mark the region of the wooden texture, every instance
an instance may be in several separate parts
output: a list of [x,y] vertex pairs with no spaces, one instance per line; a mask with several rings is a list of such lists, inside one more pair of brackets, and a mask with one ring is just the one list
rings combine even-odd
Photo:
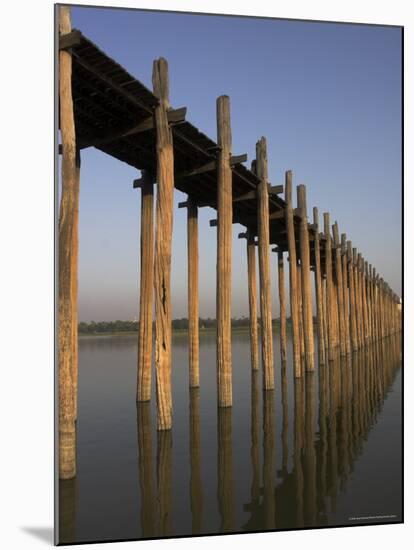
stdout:
[[347,240],[347,262],[348,270],[349,292],[350,325],[350,330],[352,347],[352,351],[358,351],[357,325],[357,316],[355,299],[354,278],[354,272],[352,258],[352,242]]
[[251,364],[252,370],[258,370],[259,366],[258,330],[257,325],[257,293],[256,270],[256,249],[254,234],[248,230],[247,233],[247,255],[248,277],[249,318],[250,339],[251,355]]
[[280,346],[281,362],[285,363],[287,359],[287,345],[286,322],[286,310],[285,287],[284,260],[282,251],[278,251],[278,286],[279,294],[280,316]]
[[199,308],[198,273],[199,269],[198,236],[198,209],[194,200],[189,197],[187,211],[187,228],[188,276],[188,334],[189,356],[189,383],[192,388],[199,387],[200,383],[199,376]]
[[351,351],[350,330],[349,298],[349,292],[347,258],[346,238],[346,234],[341,234],[341,253],[342,267],[343,289],[344,320],[344,328],[345,340],[346,352],[348,355]]
[[292,171],[287,171],[285,175],[285,197],[286,207],[285,211],[286,217],[285,221],[287,233],[289,260],[290,305],[292,328],[293,364],[296,378],[301,376],[300,347],[299,316],[297,278],[297,260],[295,234],[292,200]]
[[312,293],[311,288],[310,253],[306,195],[306,188],[304,184],[297,187],[297,201],[301,219],[299,237],[300,244],[301,266],[303,314],[303,323],[305,354],[305,360],[306,370],[310,371],[314,370],[314,346],[313,323]]
[[328,359],[332,361],[336,342],[335,341],[334,310],[332,302],[334,293],[332,275],[332,247],[330,231],[329,213],[323,213],[324,221],[325,245],[325,262],[326,284],[326,299],[328,343]]
[[319,224],[318,207],[313,207],[313,221],[315,232],[314,250],[315,252],[315,269],[314,273],[315,281],[316,315],[317,321],[318,347],[318,354],[319,364],[325,365],[325,346],[324,323],[323,293],[322,288],[321,264],[320,257]]
[[303,306],[302,281],[302,277],[301,273],[302,271],[300,263],[298,261],[297,268],[297,280],[298,300],[299,322],[300,351],[301,358],[305,358],[305,352],[304,331]]
[[[79,171],[77,165],[76,141],[72,94],[72,59],[69,51],[61,50],[59,54],[59,106],[62,147],[62,157],[61,174],[62,184],[59,220],[59,260],[58,351],[59,423],[59,479],[72,479],[76,474],[75,392],[73,375],[77,368],[74,364],[75,334],[74,326],[77,321],[76,307],[77,273],[77,215],[79,188]],[[70,7],[62,6],[59,11],[59,34],[63,35],[71,32]]]
[[155,110],[156,133],[157,173],[156,235],[155,240],[154,278],[155,312],[155,357],[157,408],[157,430],[169,430],[172,426],[171,357],[171,333],[172,329],[171,292],[171,257],[173,222],[174,166],[173,143],[172,132],[168,122],[167,111],[169,107],[169,90],[168,67],[166,60],[162,58],[154,61],[152,78],[154,93],[159,98],[159,104]]
[[269,240],[269,207],[267,153],[266,140],[263,136],[256,144],[257,175],[260,180],[257,192],[258,196],[258,210],[257,214],[258,220],[258,237],[259,243],[258,247],[259,263],[260,293],[261,327],[262,355],[263,371],[264,389],[274,389],[273,345],[272,322],[271,299],[270,259]]
[[150,401],[151,395],[152,344],[153,320],[153,309],[154,239],[153,204],[153,193],[154,177],[149,173],[144,171],[142,175],[141,198],[141,226],[140,249],[140,299],[138,347],[137,402]]
[[335,248],[334,253],[335,257],[336,275],[336,285],[338,309],[339,331],[340,353],[343,357],[346,353],[346,335],[344,311],[344,294],[343,287],[342,266],[339,233],[338,225],[336,221],[333,227],[334,244]]
[[355,297],[356,319],[356,323],[358,346],[359,350],[362,346],[362,314],[361,310],[360,289],[360,280],[358,266],[357,253],[357,249],[353,247],[353,260],[354,282]]
[[217,313],[217,369],[218,403],[219,407],[227,407],[232,405],[232,369],[231,346],[231,288],[232,266],[232,173],[230,164],[231,148],[230,103],[229,96],[220,96],[217,100],[217,137],[220,148],[217,161],[217,212],[218,216],[217,243],[217,281],[216,285]]

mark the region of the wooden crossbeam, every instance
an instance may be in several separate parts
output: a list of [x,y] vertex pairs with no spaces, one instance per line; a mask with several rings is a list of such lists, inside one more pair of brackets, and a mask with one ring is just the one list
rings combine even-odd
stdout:
[[[217,161],[214,159],[199,167],[176,175],[175,178],[176,180],[185,178],[216,170],[217,166]],[[247,154],[241,154],[243,155],[233,156],[230,159],[230,165],[233,166],[241,163],[247,161]]]
[[240,202],[242,201],[256,199],[257,193],[256,195],[256,190],[251,190],[251,191],[233,198],[233,203],[236,202]]
[[282,185],[277,185],[273,186],[269,185],[268,187],[268,191],[269,195],[275,195],[282,194],[284,191],[284,186]]
[[269,220],[283,219],[285,216],[285,210],[283,209],[280,210],[269,214]]
[[81,43],[81,39],[82,33],[78,30],[74,30],[70,32],[59,37],[59,50],[66,50],[72,47],[79,45]]
[[[119,126],[111,129],[99,136],[90,140],[80,140],[79,144],[79,148],[82,149],[89,147],[101,145],[107,143],[154,129],[154,120],[153,116],[149,116],[139,123],[132,125],[131,124]],[[178,109],[167,111],[167,116],[169,124],[178,124],[184,122],[187,110],[186,106]]]

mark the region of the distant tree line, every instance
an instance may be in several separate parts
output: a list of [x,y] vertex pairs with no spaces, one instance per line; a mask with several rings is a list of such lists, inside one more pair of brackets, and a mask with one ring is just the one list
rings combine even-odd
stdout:
[[[125,321],[117,320],[115,321],[102,321],[98,322],[92,321],[88,323],[84,322],[79,322],[78,329],[80,334],[99,334],[121,332],[137,332],[139,327],[139,321]],[[216,327],[216,319],[208,318],[199,318],[199,324],[200,330],[212,329]],[[172,326],[173,330],[188,330],[188,318],[181,318],[172,320]],[[244,316],[244,317],[232,319],[232,328],[249,327],[249,318]],[[279,319],[273,321],[274,325],[279,324]],[[258,319],[258,324],[260,327],[260,319]],[[288,323],[291,321],[288,318]]]

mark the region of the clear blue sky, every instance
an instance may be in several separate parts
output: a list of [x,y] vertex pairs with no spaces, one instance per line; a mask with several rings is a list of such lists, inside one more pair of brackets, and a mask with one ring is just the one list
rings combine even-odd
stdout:
[[[248,153],[249,161],[254,157],[255,142],[263,135],[267,137],[270,179],[273,184],[283,183],[285,169],[293,169],[295,184],[307,184],[309,216],[313,206],[318,206],[322,224],[322,213],[327,211],[363,254],[399,294],[401,289],[401,30],[396,28],[286,21],[230,17],[206,16],[92,8],[72,8],[72,24],[151,89],[152,59],[162,56],[168,59],[170,72],[170,100],[174,107],[187,106],[187,118],[209,136],[216,138],[215,100],[221,93],[230,95],[234,154]],[[140,175],[137,171],[94,149],[82,151],[80,218],[79,312],[81,321],[130,319],[138,315],[140,193],[132,189],[132,180]],[[200,210],[200,315],[215,317],[215,286],[216,230],[207,223],[216,213],[208,208]],[[187,316],[186,258],[186,211],[175,208],[174,215],[172,290],[174,318]],[[236,238],[241,226],[233,225],[233,316],[240,316],[248,313],[245,244]],[[273,296],[273,317],[278,315],[276,258],[272,254]],[[176,191],[175,204],[186,197]]]

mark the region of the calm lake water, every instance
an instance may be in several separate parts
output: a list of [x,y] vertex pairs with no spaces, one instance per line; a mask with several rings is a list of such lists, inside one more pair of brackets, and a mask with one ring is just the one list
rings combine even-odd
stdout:
[[137,405],[135,401],[137,348],[137,336],[83,337],[79,344],[79,393],[77,433],[77,479],[60,483],[60,543],[85,542],[199,534],[211,534],[402,521],[401,339],[394,336],[372,345],[346,359],[339,357],[327,366],[320,366],[299,380],[294,379],[290,357],[285,368],[281,369],[278,336],[274,336],[276,389],[262,393],[261,372],[251,375],[249,337],[247,332],[233,335],[233,407],[217,411],[216,400],[215,334],[203,334],[200,340],[200,389],[190,391],[188,387],[188,357],[186,336],[173,337],[173,390],[174,424],[171,432],[156,432],[155,392],[151,403]]

